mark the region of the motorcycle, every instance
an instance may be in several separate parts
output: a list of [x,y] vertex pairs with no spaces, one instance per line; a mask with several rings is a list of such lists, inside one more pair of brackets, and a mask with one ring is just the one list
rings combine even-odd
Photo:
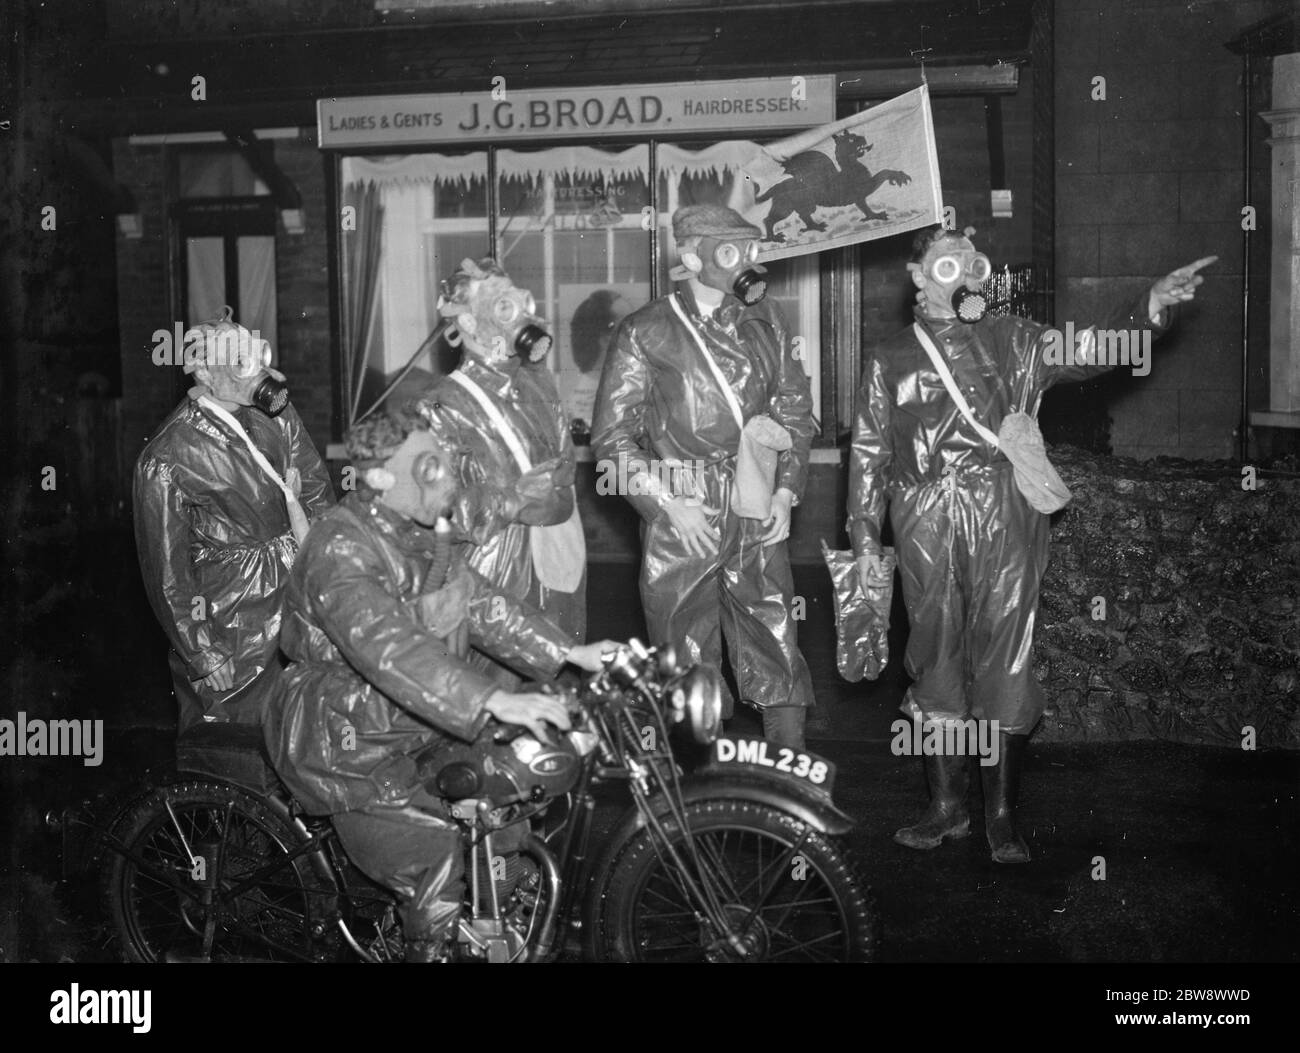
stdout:
[[[452,953],[454,961],[543,962],[575,956],[598,961],[868,961],[878,941],[877,915],[843,839],[854,823],[833,802],[834,765],[823,758],[756,739],[721,737],[721,690],[714,669],[680,666],[671,648],[651,649],[634,640],[606,658],[602,669],[565,693],[573,728],[547,743],[521,728],[496,724],[474,743],[437,747],[418,759],[422,779],[464,834],[466,894]],[[177,772],[151,785],[92,831],[87,858],[101,867],[108,912],[121,954],[127,961],[402,961],[403,946],[393,897],[352,867],[328,819],[305,816],[266,763],[258,730],[214,723],[179,741]],[[597,833],[597,799],[621,784],[632,802],[610,829]],[[51,818],[68,835],[89,822],[75,813]],[[677,729],[687,732],[675,750],[669,734]]]

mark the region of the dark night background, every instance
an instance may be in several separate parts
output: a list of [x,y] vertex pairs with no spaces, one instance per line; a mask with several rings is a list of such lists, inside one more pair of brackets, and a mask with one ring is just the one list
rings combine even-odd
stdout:
[[[1036,862],[1011,874],[990,864],[980,836],[938,857],[905,853],[889,836],[925,799],[919,766],[887,749],[902,689],[906,614],[895,610],[889,669],[877,683],[848,685],[834,673],[833,611],[818,542],[842,543],[847,415],[864,352],[908,317],[904,238],[873,243],[824,259],[823,451],[791,541],[798,591],[810,601],[799,635],[819,689],[809,743],[840,764],[839,804],[862,821],[853,839],[883,907],[887,960],[1296,961],[1300,742],[1300,428],[1269,415],[1271,128],[1273,56],[1300,51],[1294,5],[1273,0],[935,0],[751,4],[642,0],[542,5],[396,3],[385,13],[369,0],[97,0],[57,3],[17,0],[0,9],[0,245],[0,518],[0,716],[104,718],[110,733],[103,767],[0,757],[0,960],[108,959],[93,891],[59,882],[58,845],[41,830],[41,815],[85,796],[118,791],[167,758],[174,721],[164,641],[142,594],[131,527],[130,471],[145,438],[184,390],[177,377],[148,363],[149,333],[180,315],[170,145],[129,143],[128,136],[299,127],[273,148],[276,193],[301,204],[304,233],[276,232],[280,356],[302,415],[321,450],[340,439],[330,174],[314,142],[316,97],[470,90],[497,73],[524,87],[836,72],[842,114],[913,86],[920,54],[931,72],[946,199],[975,224],[985,252],[1033,276],[1019,308],[1057,323],[1138,293],[1154,278],[1201,255],[1220,255],[1143,380],[1122,376],[1054,391],[1042,409],[1045,435],[1077,501],[1053,521],[1053,566],[1044,587],[1036,661],[1053,703],[1031,748],[1023,814]],[[635,604],[635,524],[624,503],[596,497],[589,465],[581,496],[592,561],[589,621],[614,636],[643,632]],[[1017,203],[1011,219],[993,218],[989,196],[999,174]],[[1086,615],[1094,595],[1111,596],[1113,618],[1098,626]],[[209,103],[189,102],[192,71],[208,75]],[[1244,238],[1240,210],[1247,199],[1259,209],[1258,232]],[[1091,101],[1089,82],[1107,76],[1109,101]],[[1239,749],[1244,724],[1257,728],[1260,750]],[[1109,859],[1107,882],[1088,877],[1096,854]],[[41,231],[43,206],[57,206],[57,231]],[[1242,490],[1242,465],[1257,468],[1258,489]],[[135,216],[144,233],[129,239],[118,218]],[[1007,65],[1019,71],[1013,87],[993,87]],[[46,465],[59,473],[55,491],[39,486]]]

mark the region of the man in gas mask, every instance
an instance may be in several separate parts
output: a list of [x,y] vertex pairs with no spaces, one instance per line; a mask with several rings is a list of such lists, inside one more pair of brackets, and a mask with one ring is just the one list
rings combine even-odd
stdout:
[[[1027,862],[1029,851],[1016,829],[1014,815],[1024,744],[1045,708],[1045,695],[1031,672],[1032,642],[1039,587],[1048,559],[1049,518],[1030,504],[1010,457],[1019,456],[1002,424],[1019,410],[1032,417],[1043,392],[1056,383],[1087,380],[1117,365],[1098,353],[1098,328],[1079,326],[1074,346],[1053,357],[1047,328],[1022,317],[985,317],[984,283],[991,273],[990,261],[972,243],[973,228],[960,233],[932,226],[917,233],[908,269],[918,293],[914,325],[874,348],[857,399],[851,454],[848,527],[864,583],[887,583],[879,530],[887,500],[911,629],[904,663],[913,680],[901,709],[926,728],[969,729],[968,720],[992,722],[996,763],[982,766],[987,839],[995,862]],[[966,801],[970,757],[964,753],[923,757],[932,801],[919,823],[899,830],[894,839],[911,848],[927,850],[970,833]],[[1170,305],[1192,299],[1210,257],[1173,272],[1116,313],[1109,327],[1130,333],[1164,332]],[[948,367],[953,385],[975,421],[1002,444],[996,446],[970,421],[946,385],[932,355]]]
[[[450,457],[417,417],[376,415],[350,429],[346,446],[363,483],[313,525],[289,580],[281,644],[291,664],[266,725],[266,742],[275,767],[298,801],[311,814],[330,815],[350,858],[363,872],[398,895],[409,961],[442,961],[460,911],[464,890],[460,833],[443,804],[422,786],[419,757],[435,745],[476,738],[491,718],[528,727],[545,741],[547,724],[567,730],[568,714],[560,697],[536,692],[510,693],[463,660],[471,643],[527,675],[549,680],[568,660],[590,672],[600,667],[601,654],[618,646],[608,640],[576,647],[562,630],[452,558],[450,512],[458,487]],[[500,849],[506,828],[493,842]]]
[[[782,745],[802,748],[806,708],[814,703],[810,675],[798,646],[791,612],[792,578],[786,546],[792,509],[803,490],[813,430],[810,386],[778,307],[764,299],[766,272],[754,265],[761,231],[728,207],[697,204],[679,209],[671,221],[680,259],[672,292],[624,318],[608,354],[596,400],[592,445],[602,468],[612,467],[642,519],[643,560],[639,585],[651,639],[672,644],[692,661],[720,666],[723,631],[742,699],[761,710],[765,736]],[[774,432],[782,441],[761,519],[737,512],[737,463],[746,431],[768,442]]]
[[[573,642],[582,642],[586,633],[586,548],[574,490],[574,447],[552,372],[544,362],[552,344],[530,292],[517,288],[495,260],[465,260],[445,283],[438,311],[448,322],[446,339],[464,350],[459,366],[418,402],[416,409],[454,458],[459,489],[452,517],[470,545],[468,565],[509,594],[527,602],[564,630]],[[503,686],[519,683],[510,672],[481,654],[474,660],[497,675]]]
[[148,600],[172,646],[170,660],[181,731],[203,722],[259,723],[280,671],[277,651],[282,590],[308,521],[333,504],[332,488],[324,465],[289,400],[285,376],[271,367],[270,345],[230,319],[229,308],[224,318],[194,327],[184,335],[184,372],[194,375],[195,385],[159,428],[138,458],[134,475],[134,518],[138,554]]

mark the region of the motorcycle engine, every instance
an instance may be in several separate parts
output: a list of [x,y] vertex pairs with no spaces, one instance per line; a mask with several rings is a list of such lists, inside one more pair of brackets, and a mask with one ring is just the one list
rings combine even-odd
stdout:
[[561,736],[553,743],[543,743],[525,729],[492,725],[472,744],[447,744],[417,758],[420,777],[431,793],[451,801],[477,797],[485,798],[495,807],[513,803],[534,801],[561,796],[576,784],[581,768],[580,753],[568,736]]

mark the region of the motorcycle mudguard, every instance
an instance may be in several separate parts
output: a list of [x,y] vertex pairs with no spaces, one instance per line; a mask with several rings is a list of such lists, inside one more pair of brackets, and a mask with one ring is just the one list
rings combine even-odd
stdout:
[[[681,784],[684,805],[704,800],[738,800],[762,804],[790,814],[827,836],[844,836],[857,824],[854,819],[823,798],[810,792],[804,792],[775,777],[734,773],[724,777],[710,773],[685,777]],[[622,816],[613,830],[605,836],[605,848],[593,871],[598,874],[604,870],[628,839],[645,825],[639,810],[633,805]],[[667,810],[661,797],[656,799],[657,813],[663,818]]]
[[682,785],[684,801],[688,804],[707,799],[742,800],[766,805],[793,815],[822,833],[831,836],[844,836],[857,824],[854,819],[825,798],[782,779],[756,774],[730,772],[725,776],[710,774],[697,775],[684,780]]

